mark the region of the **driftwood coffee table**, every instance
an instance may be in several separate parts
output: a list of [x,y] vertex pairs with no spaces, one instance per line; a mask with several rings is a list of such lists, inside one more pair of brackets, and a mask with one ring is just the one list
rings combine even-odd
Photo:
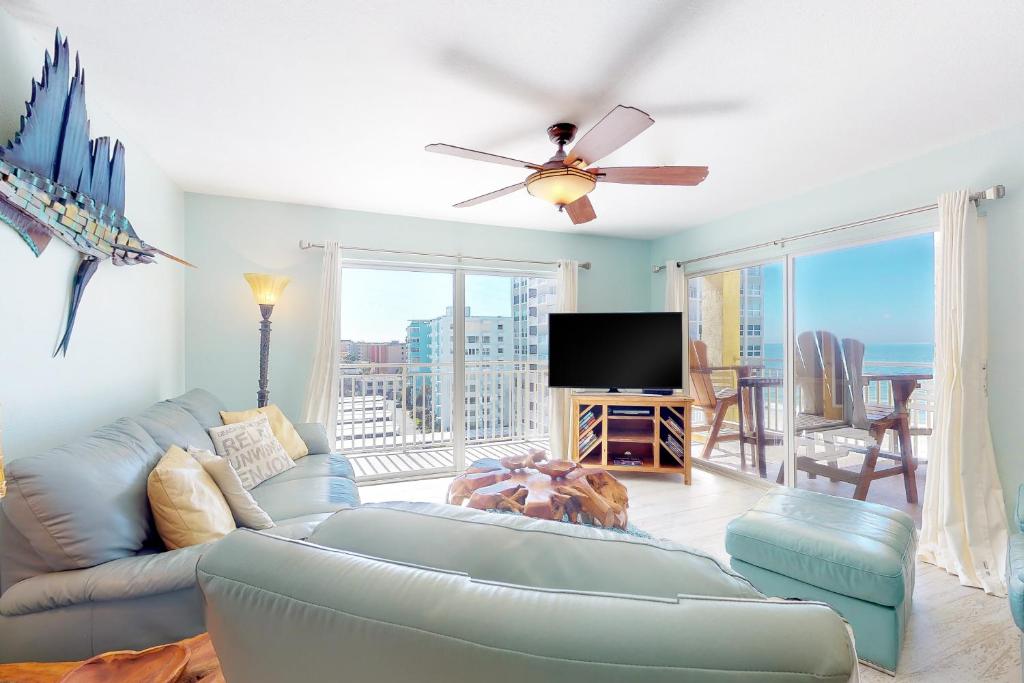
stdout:
[[549,460],[543,451],[535,450],[526,455],[477,460],[465,472],[454,479],[448,490],[448,503],[456,505],[467,505],[475,509],[507,511],[537,518],[561,521],[566,519],[574,523],[586,522],[606,527],[626,529],[628,500],[626,488],[604,469],[584,468],[574,462],[562,460]]

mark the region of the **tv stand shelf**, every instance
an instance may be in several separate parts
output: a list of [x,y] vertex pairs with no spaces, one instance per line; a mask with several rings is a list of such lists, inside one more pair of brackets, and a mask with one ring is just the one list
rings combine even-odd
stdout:
[[614,471],[665,472],[681,474],[686,485],[691,484],[690,415],[693,399],[687,396],[674,394],[668,396],[639,394],[604,393],[600,394],[572,394],[572,410],[574,434],[571,458],[584,466],[591,465]]

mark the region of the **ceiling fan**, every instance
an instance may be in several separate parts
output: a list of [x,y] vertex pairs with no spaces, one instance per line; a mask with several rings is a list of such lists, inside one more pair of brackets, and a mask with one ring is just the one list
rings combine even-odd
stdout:
[[648,114],[636,108],[619,105],[596,124],[566,154],[565,145],[573,141],[578,127],[570,123],[556,123],[548,128],[549,139],[558,146],[557,153],[543,165],[440,143],[426,145],[427,151],[501,164],[532,169],[532,173],[522,182],[455,204],[459,208],[474,206],[525,188],[531,195],[547,200],[566,212],[574,224],[581,224],[596,219],[596,214],[588,196],[598,182],[645,185],[670,185],[693,186],[702,182],[708,175],[708,167],[702,166],[595,167],[590,165],[618,149],[652,125],[654,121]]

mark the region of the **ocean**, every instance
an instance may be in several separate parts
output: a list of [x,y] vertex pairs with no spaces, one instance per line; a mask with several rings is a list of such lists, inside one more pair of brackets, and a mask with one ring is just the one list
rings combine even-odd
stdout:
[[[865,372],[912,372],[932,371],[934,356],[934,345],[929,343],[890,344],[865,344]],[[765,366],[781,368],[784,351],[782,343],[765,343],[764,348]]]

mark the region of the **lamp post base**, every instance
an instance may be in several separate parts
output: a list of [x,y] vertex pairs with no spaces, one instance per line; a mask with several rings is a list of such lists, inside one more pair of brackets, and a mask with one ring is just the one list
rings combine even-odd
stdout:
[[267,304],[260,304],[262,319],[260,326],[260,362],[259,388],[257,394],[257,406],[261,408],[267,406],[269,399],[268,378],[271,323],[270,319],[273,309],[273,305]]

